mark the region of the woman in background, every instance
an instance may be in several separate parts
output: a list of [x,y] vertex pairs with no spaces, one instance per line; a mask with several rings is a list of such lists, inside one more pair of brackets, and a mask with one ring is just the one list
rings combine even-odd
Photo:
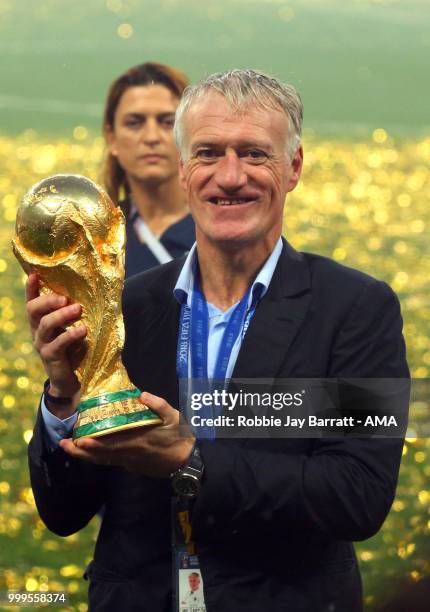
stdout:
[[125,214],[127,239],[125,266],[126,277],[178,257],[188,252],[195,240],[195,229],[178,177],[178,153],[174,143],[172,131],[176,109],[183,91],[188,83],[184,74],[170,66],[149,62],[131,68],[113,82],[108,93],[103,120],[103,130],[108,149],[104,171],[105,186],[114,203],[119,204]]

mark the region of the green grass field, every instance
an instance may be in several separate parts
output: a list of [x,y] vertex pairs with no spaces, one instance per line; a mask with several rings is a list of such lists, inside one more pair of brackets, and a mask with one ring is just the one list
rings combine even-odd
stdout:
[[46,134],[69,134],[76,124],[99,130],[102,104],[110,81],[129,66],[149,59],[167,62],[182,68],[194,81],[204,74],[235,67],[255,67],[292,81],[302,94],[305,106],[306,126],[325,135],[335,134],[339,137],[363,136],[366,130],[381,127],[396,135],[422,134],[430,125],[428,110],[430,82],[427,77],[430,48],[430,3],[426,0],[350,0],[206,0],[94,0],[87,2],[80,0],[3,0],[0,4],[0,110],[0,131],[15,133],[30,127]]
[[[430,13],[428,1],[394,1],[243,0],[198,2],[193,0],[94,0],[88,4],[58,0],[0,0],[0,16],[0,344],[0,589],[67,590],[71,596],[71,610],[86,611],[86,585],[80,576],[91,557],[98,526],[96,520],[81,533],[64,539],[51,535],[37,516],[27,474],[26,451],[44,376],[32,347],[23,305],[23,276],[10,251],[17,202],[35,181],[58,172],[77,172],[98,180],[103,150],[98,134],[103,96],[111,79],[128,66],[151,58],[181,66],[195,81],[201,74],[232,67],[255,66],[296,83],[305,102],[305,169],[301,184],[288,200],[285,211],[285,234],[297,249],[319,252],[385,280],[397,291],[402,304],[409,361],[414,378],[430,379],[430,265],[428,232],[430,216],[430,149],[428,107],[430,84],[426,76],[430,45]],[[377,612],[395,595],[396,589],[412,588],[430,575],[430,441],[411,434],[406,443],[397,497],[384,528],[376,537],[357,545],[364,581],[367,611]],[[429,406],[427,396],[414,398],[412,419],[427,418]]]

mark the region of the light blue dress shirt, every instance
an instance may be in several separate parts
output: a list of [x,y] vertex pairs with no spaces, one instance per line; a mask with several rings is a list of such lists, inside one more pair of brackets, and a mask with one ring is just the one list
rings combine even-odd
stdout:
[[[231,315],[237,304],[232,305],[227,311],[222,311],[212,304],[208,303],[209,328],[208,339],[208,378],[213,378],[216,360],[223,335]],[[247,307],[247,312],[266,294],[282,250],[282,238],[279,239],[271,253],[252,284]],[[48,446],[52,451],[57,447],[60,440],[70,436],[77,417],[77,412],[66,419],[62,420],[55,416],[47,408],[43,397],[42,399],[41,408],[46,430]],[[186,304],[191,308],[192,295],[194,284],[194,272],[197,264],[196,251],[196,244],[194,244],[187,257],[174,289],[174,296],[180,304]],[[226,372],[226,379],[231,377],[239,352],[244,334],[239,334],[232,348]]]
[[[237,304],[232,305],[227,311],[222,311],[211,303],[207,303],[209,320],[208,339],[208,377],[212,378],[221,341],[230,318]],[[282,239],[281,237],[252,284],[247,307],[247,312],[266,294],[282,250]],[[190,309],[194,284],[194,273],[196,265],[196,245],[194,245],[188,255],[177,281],[174,291],[175,297],[180,304],[186,304]],[[226,374],[227,379],[231,377],[239,352],[244,334],[239,334],[232,348]],[[187,362],[191,364],[190,354]]]

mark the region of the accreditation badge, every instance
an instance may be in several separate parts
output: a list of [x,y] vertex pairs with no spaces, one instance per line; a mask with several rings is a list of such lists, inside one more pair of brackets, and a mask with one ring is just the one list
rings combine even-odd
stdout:
[[189,507],[189,501],[173,497],[172,504],[172,536],[174,595],[174,612],[206,612],[203,590],[203,581],[200,570],[199,562],[192,539],[192,532]]

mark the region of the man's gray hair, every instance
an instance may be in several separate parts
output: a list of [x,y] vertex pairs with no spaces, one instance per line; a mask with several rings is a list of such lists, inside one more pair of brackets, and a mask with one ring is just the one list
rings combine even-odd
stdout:
[[242,111],[256,106],[284,111],[289,120],[289,127],[286,148],[287,154],[291,160],[300,144],[301,129],[303,116],[303,106],[299,95],[295,88],[261,72],[249,69],[245,70],[234,69],[223,73],[216,73],[185,89],[176,112],[174,130],[174,138],[182,158],[186,159],[186,146],[184,130],[184,116],[191,106],[210,92],[214,92],[223,96],[234,112]]

